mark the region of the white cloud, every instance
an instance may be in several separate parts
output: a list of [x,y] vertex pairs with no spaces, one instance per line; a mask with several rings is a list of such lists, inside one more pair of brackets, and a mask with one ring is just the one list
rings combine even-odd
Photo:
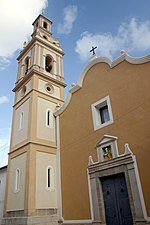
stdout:
[[65,7],[63,11],[63,23],[58,25],[58,32],[62,34],[69,34],[71,32],[73,24],[75,21],[77,17],[77,6],[73,5],[69,5]]
[[[32,31],[32,23],[38,15],[39,14],[47,7],[48,0],[24,0],[26,1],[16,0],[11,1],[9,0],[1,0],[0,11],[0,19],[1,23],[0,24],[1,37],[0,46],[0,57],[5,59],[12,56],[14,52],[20,48],[22,48],[23,42],[28,38]],[[2,63],[2,58],[1,61]]]
[[10,60],[9,59],[4,57],[0,57],[0,71],[4,70],[6,67],[10,65]]
[[6,96],[0,96],[0,104],[8,103],[9,101],[8,97]]
[[80,39],[77,40],[76,44],[75,51],[79,56],[81,60],[87,60],[89,57],[89,51],[93,45],[98,47],[96,51],[97,55],[104,56],[111,58],[113,58],[114,54],[124,48],[127,52],[132,53],[133,51],[137,51],[141,52],[146,50],[150,50],[150,21],[139,22],[134,18],[133,17],[127,25],[127,23],[121,24],[116,35],[112,35],[111,33],[100,33],[94,34],[87,32],[82,33]]

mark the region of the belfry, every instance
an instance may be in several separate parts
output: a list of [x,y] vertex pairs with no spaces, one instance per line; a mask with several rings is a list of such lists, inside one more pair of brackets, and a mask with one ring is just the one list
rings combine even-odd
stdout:
[[57,214],[57,191],[56,168],[56,122],[53,114],[58,106],[62,105],[64,101],[64,86],[65,88],[63,69],[63,52],[58,39],[54,40],[51,31],[52,22],[40,14],[33,23],[33,30],[31,42],[23,44],[25,45],[18,58],[18,74],[16,83],[14,89],[15,97],[13,115],[10,150],[9,155],[9,166],[8,171],[6,191],[3,224],[49,224],[50,221],[57,221],[56,212]]

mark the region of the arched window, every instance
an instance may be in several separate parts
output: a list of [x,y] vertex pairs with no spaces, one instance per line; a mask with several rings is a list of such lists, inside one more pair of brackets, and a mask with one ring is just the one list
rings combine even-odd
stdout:
[[49,109],[47,109],[46,114],[46,126],[52,128],[53,128],[53,114],[51,110]]
[[46,30],[47,28],[47,24],[44,20],[43,25],[43,26]]
[[23,127],[24,121],[24,114],[23,110],[20,114],[19,128],[20,129],[24,128]]
[[53,167],[49,166],[48,165],[46,172],[46,188],[50,189],[50,190],[54,189],[54,172]]
[[14,191],[17,192],[19,191],[20,181],[20,170],[18,167],[15,172],[15,184]]
[[52,72],[53,65],[53,61],[51,57],[50,56],[46,56],[45,61],[45,70],[50,73],[51,72]]
[[28,56],[25,60],[25,76],[28,72],[29,66],[29,58]]

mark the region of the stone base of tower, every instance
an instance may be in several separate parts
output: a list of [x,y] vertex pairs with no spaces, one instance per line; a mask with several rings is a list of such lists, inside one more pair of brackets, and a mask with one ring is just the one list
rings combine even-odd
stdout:
[[47,214],[43,212],[46,210],[36,210],[39,212],[38,215],[34,215],[26,216],[21,215],[23,211],[19,211],[7,213],[7,216],[3,217],[1,224],[2,225],[58,225],[58,215],[56,214],[47,215]]

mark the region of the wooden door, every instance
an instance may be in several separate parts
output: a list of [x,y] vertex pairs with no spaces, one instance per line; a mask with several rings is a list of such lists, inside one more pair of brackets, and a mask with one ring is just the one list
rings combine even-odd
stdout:
[[133,222],[131,210],[129,201],[127,187],[124,174],[122,173],[117,175],[106,177],[101,179],[103,193],[105,210],[106,222],[107,225],[133,225]]

